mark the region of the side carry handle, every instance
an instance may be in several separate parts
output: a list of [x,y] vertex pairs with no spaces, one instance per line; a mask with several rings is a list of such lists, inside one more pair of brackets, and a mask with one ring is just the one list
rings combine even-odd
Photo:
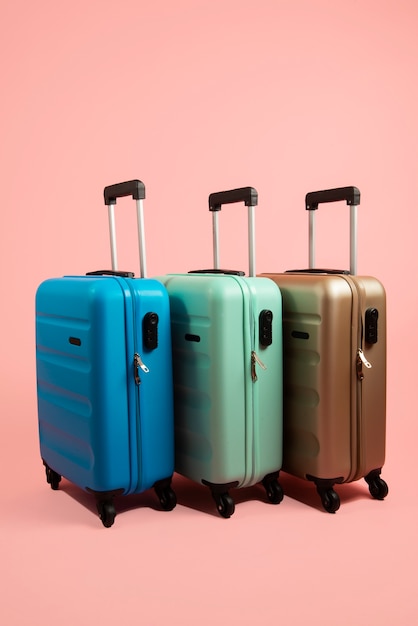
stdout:
[[114,207],[118,198],[129,196],[136,200],[137,212],[138,235],[140,268],[140,275],[142,278],[146,277],[146,258],[144,228],[143,209],[143,201],[145,198],[145,184],[141,181],[137,179],[111,185],[104,188],[104,202],[108,207],[110,240],[111,248],[112,270],[118,272],[118,267],[116,241],[116,233]]
[[213,235],[213,250],[214,266],[215,270],[220,270],[219,253],[219,233],[218,214],[223,204],[228,204],[242,202],[248,207],[248,236],[249,258],[249,276],[255,276],[255,228],[254,209],[258,203],[258,193],[256,189],[252,187],[244,187],[226,191],[211,193],[208,200],[209,205],[209,209],[212,213]]
[[326,203],[344,201],[350,206],[350,274],[355,275],[357,272],[357,207],[360,203],[360,192],[358,188],[353,186],[342,187],[306,193],[305,204],[306,210],[309,210],[309,268],[314,270],[315,264],[315,246],[316,242],[315,223],[315,212],[318,208],[319,204]]

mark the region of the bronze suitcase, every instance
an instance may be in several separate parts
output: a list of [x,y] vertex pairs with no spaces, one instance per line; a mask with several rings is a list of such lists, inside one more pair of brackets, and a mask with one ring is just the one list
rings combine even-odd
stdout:
[[[306,194],[306,208],[309,212],[309,269],[261,274],[273,280],[281,289],[283,301],[284,386],[284,414],[283,471],[314,482],[325,510],[333,514],[340,506],[339,496],[333,488],[335,484],[365,479],[374,498],[381,500],[389,493],[387,485],[380,476],[385,457],[386,389],[386,299],[384,287],[376,278],[356,275],[357,243],[357,207],[360,202],[360,191],[355,187],[345,187]],[[314,269],[315,245],[315,211],[320,203],[344,200],[350,205],[350,271]]]

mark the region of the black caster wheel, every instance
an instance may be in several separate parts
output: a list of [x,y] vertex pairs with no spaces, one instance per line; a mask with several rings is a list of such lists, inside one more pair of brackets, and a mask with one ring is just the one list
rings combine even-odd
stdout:
[[334,489],[330,488],[320,493],[322,504],[325,510],[329,513],[335,513],[340,507],[340,499],[338,495]]
[[162,489],[156,489],[157,495],[159,498],[162,508],[166,511],[170,511],[174,509],[177,503],[177,498],[175,493],[173,489],[169,486]]
[[115,519],[116,513],[115,508],[112,502],[106,501],[98,502],[97,506],[100,518],[103,524],[106,528],[110,528],[113,524]]
[[235,510],[235,505],[233,500],[231,496],[227,493],[223,493],[219,494],[214,494],[214,498],[217,506],[217,509],[220,515],[225,518],[230,518],[233,514]]
[[278,504],[282,502],[283,498],[283,490],[280,484],[277,479],[269,479],[271,480],[263,479],[263,485],[266,491],[267,497],[270,503],[274,504]]
[[388,494],[388,486],[386,482],[379,476],[375,476],[371,478],[366,480],[368,484],[370,493],[373,498],[379,500],[383,500]]
[[49,467],[50,466],[45,465],[47,483],[50,484],[52,490],[59,490],[59,484],[61,480],[61,475],[60,475]]

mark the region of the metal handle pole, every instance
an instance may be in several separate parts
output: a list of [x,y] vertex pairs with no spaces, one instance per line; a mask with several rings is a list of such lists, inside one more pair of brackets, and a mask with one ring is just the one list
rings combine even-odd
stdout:
[[313,269],[315,265],[316,248],[315,247],[316,242],[315,217],[315,211],[311,210],[309,212],[309,269]]
[[256,277],[255,258],[255,223],[254,206],[248,206],[248,234],[249,256],[249,277]]
[[144,228],[143,199],[136,200],[137,212],[137,217],[138,239],[139,249],[140,271],[140,276],[143,278],[147,277],[146,259]]
[[357,274],[357,219],[358,214],[357,209],[357,205],[350,205],[350,272],[353,276]]
[[212,216],[213,238],[213,253],[214,269],[220,269],[219,241],[219,228],[218,217],[219,211],[212,211]]
[[115,215],[114,210],[115,204],[109,204],[108,207],[109,229],[110,236],[111,256],[112,270],[117,272],[118,268],[117,252],[116,243],[116,236],[115,219]]

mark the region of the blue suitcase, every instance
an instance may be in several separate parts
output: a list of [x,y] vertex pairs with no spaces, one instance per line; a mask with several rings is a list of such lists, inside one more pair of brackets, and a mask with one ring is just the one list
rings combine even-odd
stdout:
[[[141,181],[135,180],[106,187],[104,191],[105,203],[108,207],[113,270],[92,272],[84,276],[68,276],[45,280],[38,288],[36,296],[36,359],[39,432],[41,456],[46,469],[47,482],[57,490],[62,476],[95,496],[99,515],[105,528],[113,525],[115,515],[114,496],[143,492],[153,486],[164,510],[172,510],[176,504],[176,497],[170,483],[174,469],[174,430],[171,340],[169,300],[166,289],[156,280],[145,278],[145,250],[143,222],[143,203],[145,188]],[[136,200],[137,208],[141,279],[135,279],[133,273],[117,271],[114,207],[117,198],[130,195]]]

